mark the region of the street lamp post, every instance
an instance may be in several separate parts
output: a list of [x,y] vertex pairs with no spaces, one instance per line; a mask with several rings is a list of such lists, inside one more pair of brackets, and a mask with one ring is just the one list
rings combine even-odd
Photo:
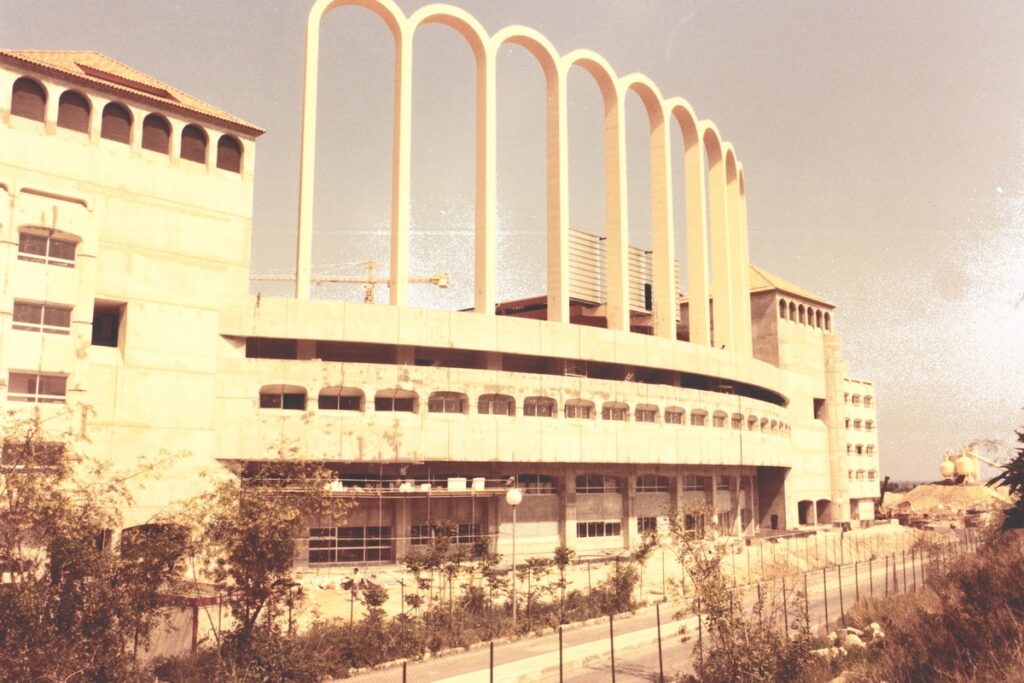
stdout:
[[512,508],[512,588],[511,592],[512,606],[512,617],[513,633],[515,633],[517,617],[516,580],[516,511],[518,506],[522,501],[523,494],[521,490],[517,488],[510,488],[507,492],[505,497],[506,501]]

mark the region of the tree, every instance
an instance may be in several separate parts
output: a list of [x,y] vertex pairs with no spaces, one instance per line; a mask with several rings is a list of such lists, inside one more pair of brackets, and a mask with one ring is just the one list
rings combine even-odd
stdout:
[[137,472],[117,472],[77,451],[69,414],[61,413],[44,420],[37,411],[27,417],[12,412],[4,422],[0,466],[0,649],[3,653],[0,681],[48,680],[129,681],[146,679],[135,656],[161,618],[162,592],[179,573],[188,538],[182,527],[159,520],[118,538],[113,531],[121,527],[120,511],[132,503],[126,484],[130,477],[157,467],[143,463]]
[[242,477],[222,482],[203,502],[202,526],[204,530],[202,540],[209,573],[218,589],[228,595],[228,603],[237,624],[234,635],[242,648],[252,640],[254,631],[261,616],[273,627],[275,617],[282,613],[281,606],[302,598],[301,587],[297,589],[290,580],[297,552],[297,539],[302,537],[310,520],[319,518],[324,525],[334,525],[343,520],[347,505],[332,498],[328,488],[332,473],[317,463],[281,459],[255,466]]
[[564,623],[564,612],[565,592],[568,584],[566,576],[567,569],[576,559],[576,551],[563,545],[555,549],[553,559],[553,563],[558,570],[559,574],[558,586],[559,590],[559,624]]
[[1024,528],[1024,432],[1016,430],[1017,441],[1016,456],[1005,465],[1005,470],[988,482],[988,486],[1006,485],[1015,503],[1006,511],[1002,526],[1004,530]]

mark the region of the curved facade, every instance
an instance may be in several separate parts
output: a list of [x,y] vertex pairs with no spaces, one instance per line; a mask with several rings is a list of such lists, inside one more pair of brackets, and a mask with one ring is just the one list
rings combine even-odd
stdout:
[[[66,415],[83,448],[123,466],[161,452],[178,453],[160,482],[148,487],[128,517],[132,524],[198,492],[208,471],[252,477],[258,463],[284,457],[320,461],[336,474],[335,494],[358,501],[343,527],[310,526],[301,561],[316,565],[394,561],[427,539],[438,521],[453,523],[460,544],[488,537],[506,552],[512,525],[503,492],[514,485],[526,492],[518,511],[519,545],[527,552],[547,552],[559,542],[593,552],[626,548],[675,511],[706,503],[725,533],[747,535],[873,516],[877,484],[876,420],[843,396],[861,383],[847,378],[831,303],[748,264],[744,170],[733,147],[681,97],[666,97],[642,74],[619,76],[599,55],[585,50],[559,55],[542,35],[519,26],[489,34],[468,14],[447,6],[429,6],[408,17],[389,1],[319,2],[309,15],[295,299],[247,295],[254,143],[261,130],[95,53],[0,52],[0,146],[0,220],[2,259],[0,350],[3,407]],[[396,52],[391,305],[344,303],[309,299],[319,24],[325,13],[342,3],[366,6],[390,26]],[[469,41],[477,64],[476,282],[474,311],[423,310],[406,306],[412,35],[424,23],[445,23]],[[497,49],[506,42],[521,45],[538,59],[547,82],[548,291],[518,302],[495,301],[494,68]],[[589,71],[605,96],[606,241],[568,230],[566,77],[573,66]],[[625,195],[624,97],[638,93],[650,122],[653,253],[630,249]],[[668,133],[674,124],[683,132],[686,184],[673,185]],[[686,230],[687,295],[679,294],[673,233]],[[686,226],[672,225],[672,201],[686,202]]]

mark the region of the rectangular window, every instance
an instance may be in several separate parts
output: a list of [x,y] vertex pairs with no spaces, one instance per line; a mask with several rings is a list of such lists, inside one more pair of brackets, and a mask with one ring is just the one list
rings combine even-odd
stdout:
[[713,426],[719,428],[725,427],[726,416],[717,414],[713,416]]
[[691,413],[691,425],[698,426],[704,426],[705,424],[706,415],[702,413]]
[[574,377],[587,377],[588,375],[587,361],[575,360],[565,360],[564,365],[564,375]]
[[523,412],[524,416],[548,417],[552,417],[554,405],[553,401],[546,400],[526,399],[523,406]]
[[591,522],[577,522],[577,538],[588,538],[621,536],[621,521],[593,521]]
[[813,413],[814,419],[821,420],[825,420],[825,411],[826,401],[822,398],[813,398]]
[[297,347],[297,340],[291,339],[285,339],[252,337],[246,339],[246,358],[285,359],[297,359],[298,354]]
[[691,475],[685,475],[683,482],[683,491],[702,492],[706,490],[706,477]]
[[731,418],[731,429],[742,429],[743,420],[742,417],[743,416],[735,415]]
[[25,373],[12,371],[9,375],[8,390],[8,400],[38,403],[65,403],[67,378],[63,375]]
[[454,413],[461,414],[465,412],[464,408],[465,402],[461,396],[444,396],[442,397],[433,397],[428,400],[428,412],[433,413]]
[[478,414],[484,414],[510,416],[514,416],[515,412],[515,403],[513,398],[508,396],[496,396],[481,397],[478,402]]
[[96,303],[94,307],[92,334],[92,345],[117,348],[119,344],[120,329],[123,307],[119,304]]
[[680,411],[665,411],[665,423],[672,424],[683,424],[684,413]]
[[659,529],[658,517],[637,517],[637,530],[641,535],[647,533],[658,533]]
[[15,301],[13,315],[13,329],[59,334],[69,334],[72,308],[68,306]]
[[705,530],[705,519],[704,515],[684,514],[684,530],[689,533],[703,537]]
[[734,514],[731,512],[719,512],[719,526],[728,533],[731,533],[734,521]]
[[70,240],[24,232],[19,234],[19,250],[18,259],[66,267],[74,267],[76,242]]
[[341,527],[311,528],[308,541],[309,557],[309,564],[357,563],[372,562],[387,562],[393,560],[391,527],[368,527]]
[[520,474],[507,477],[526,495],[553,494],[558,493],[558,489],[557,480],[553,477],[545,475],[527,474]]
[[733,478],[730,476],[720,475],[717,480],[716,489],[722,491],[727,491],[731,489],[733,481],[732,482]]
[[576,477],[576,493],[620,493],[620,488],[619,479],[616,477],[600,475],[582,475]]
[[0,464],[8,466],[50,466],[57,465],[65,453],[66,447],[64,443],[58,442],[43,442],[37,441],[27,442],[7,440],[3,442],[0,452]]
[[636,492],[641,493],[669,492],[669,481],[668,477],[659,476],[651,474],[638,475],[636,482]]

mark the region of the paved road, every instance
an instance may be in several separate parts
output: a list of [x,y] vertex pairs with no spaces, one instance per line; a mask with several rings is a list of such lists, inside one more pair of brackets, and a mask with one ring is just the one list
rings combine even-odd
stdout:
[[[894,562],[886,563],[885,559],[829,568],[825,575],[819,570],[807,573],[807,586],[810,597],[808,609],[813,627],[818,628],[825,624],[827,588],[827,615],[832,624],[840,617],[840,604],[848,610],[854,604],[858,590],[861,597],[883,595],[887,589],[893,591],[893,575],[901,592],[921,582],[921,559],[897,555]],[[659,674],[655,610],[650,607],[637,614],[615,618],[616,681],[657,681]],[[558,636],[553,634],[495,645],[495,681],[558,680]],[[599,623],[567,629],[563,637],[566,665],[565,680],[579,682],[611,681],[611,664],[608,645],[608,622],[604,620]],[[445,681],[489,681],[489,649],[484,647],[422,662],[409,662],[406,680],[412,683]],[[687,669],[695,642],[681,644],[677,625],[668,624],[679,605],[665,605],[662,609],[662,643],[666,677]],[[401,666],[364,673],[349,680],[358,683],[398,683],[403,680]],[[749,601],[756,592],[756,586],[739,587]],[[782,582],[776,581],[774,586],[764,585],[763,590],[780,591]],[[696,619],[690,617],[690,632],[696,632]],[[802,575],[794,588],[803,589]],[[787,582],[787,591],[793,591],[791,577]],[[842,574],[842,595],[838,578]],[[632,642],[628,649],[620,646]]]

